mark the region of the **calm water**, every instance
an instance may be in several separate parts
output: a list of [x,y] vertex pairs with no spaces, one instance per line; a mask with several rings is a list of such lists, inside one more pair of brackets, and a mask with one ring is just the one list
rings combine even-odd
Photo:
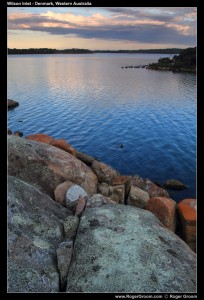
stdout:
[[[157,61],[159,57],[163,57],[167,55],[143,54],[130,55],[126,54],[95,54],[91,55],[18,55],[8,56],[8,98],[18,101],[21,105],[8,113],[8,127],[12,130],[20,130],[26,135],[36,133],[45,133],[56,138],[64,138],[79,150],[95,157],[117,169],[123,174],[138,174],[144,178],[148,177],[152,181],[156,180],[162,183],[168,179],[174,178],[182,181],[189,186],[189,190],[171,193],[172,198],[178,201],[186,197],[196,197],[196,76],[192,74],[186,74],[140,69],[122,69],[121,66],[144,64]],[[123,148],[118,147],[123,144]]]

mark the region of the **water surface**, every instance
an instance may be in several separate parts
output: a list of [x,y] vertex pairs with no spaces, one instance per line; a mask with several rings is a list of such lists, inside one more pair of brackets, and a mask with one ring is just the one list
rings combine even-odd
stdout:
[[[117,169],[123,174],[138,174],[143,177],[158,181],[162,183],[168,179],[174,178],[182,181],[190,187],[185,191],[171,193],[172,198],[178,201],[186,197],[196,197],[196,74],[175,73],[168,71],[159,71],[143,69],[122,69],[123,66],[145,64],[156,62],[159,58],[167,55],[149,54],[92,54],[90,55],[13,55],[8,57],[8,98],[18,101],[21,105],[8,113],[8,127],[12,130],[20,130],[26,135],[36,133],[45,133],[56,138],[64,138],[79,150],[95,157]],[[123,144],[123,148],[118,147]]]

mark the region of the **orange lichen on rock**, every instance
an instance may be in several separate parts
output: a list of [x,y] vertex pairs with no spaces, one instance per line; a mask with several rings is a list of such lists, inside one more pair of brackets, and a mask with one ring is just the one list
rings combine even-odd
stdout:
[[176,203],[174,200],[164,197],[154,197],[149,200],[147,205],[146,208],[146,209],[154,214],[161,222],[165,227],[173,231],[175,231],[176,223]]
[[75,156],[76,156],[76,150],[67,142],[63,139],[59,139],[61,140],[54,140],[50,143],[51,145],[67,152]]
[[196,249],[196,213],[197,203],[196,199],[183,199],[178,205],[178,211],[181,222],[182,229],[185,241],[191,248],[191,249],[195,251]]
[[40,142],[44,143],[49,144],[54,141],[54,138],[53,138],[48,135],[39,133],[37,134],[33,134],[26,136],[26,139]]

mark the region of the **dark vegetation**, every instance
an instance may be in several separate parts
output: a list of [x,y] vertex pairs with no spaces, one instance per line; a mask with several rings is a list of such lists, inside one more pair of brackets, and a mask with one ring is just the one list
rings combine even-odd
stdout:
[[86,49],[79,49],[75,48],[69,49],[60,50],[48,48],[39,48],[19,49],[14,48],[12,49],[8,48],[8,54],[85,54],[104,53],[127,53],[131,54],[140,53],[146,53],[165,54],[178,54],[183,50],[178,48],[159,49],[155,49],[135,50],[97,50],[93,51]]
[[196,71],[196,47],[192,48],[188,48],[181,51],[179,55],[174,55],[173,58],[165,57],[167,58],[160,58],[157,63],[155,63],[149,64],[148,68],[158,70],[171,70],[177,72],[191,72],[195,73]]

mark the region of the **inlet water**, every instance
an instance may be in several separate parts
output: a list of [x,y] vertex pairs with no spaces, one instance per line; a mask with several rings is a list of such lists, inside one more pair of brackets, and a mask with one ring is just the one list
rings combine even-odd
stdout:
[[127,65],[141,65],[155,62],[160,58],[168,55],[148,54],[108,54],[62,55],[8,55],[8,98],[20,102],[20,106],[8,112],[8,127],[12,130],[18,130],[23,132],[24,136],[35,133],[45,133],[57,139],[64,138],[78,150],[93,156],[110,165],[123,174],[133,175],[137,174],[144,178],[162,183],[168,179],[178,179],[188,185],[188,190],[170,193],[173,200],[179,201],[187,197],[196,197],[196,74],[174,73],[170,71],[161,71],[133,68],[121,68]]

